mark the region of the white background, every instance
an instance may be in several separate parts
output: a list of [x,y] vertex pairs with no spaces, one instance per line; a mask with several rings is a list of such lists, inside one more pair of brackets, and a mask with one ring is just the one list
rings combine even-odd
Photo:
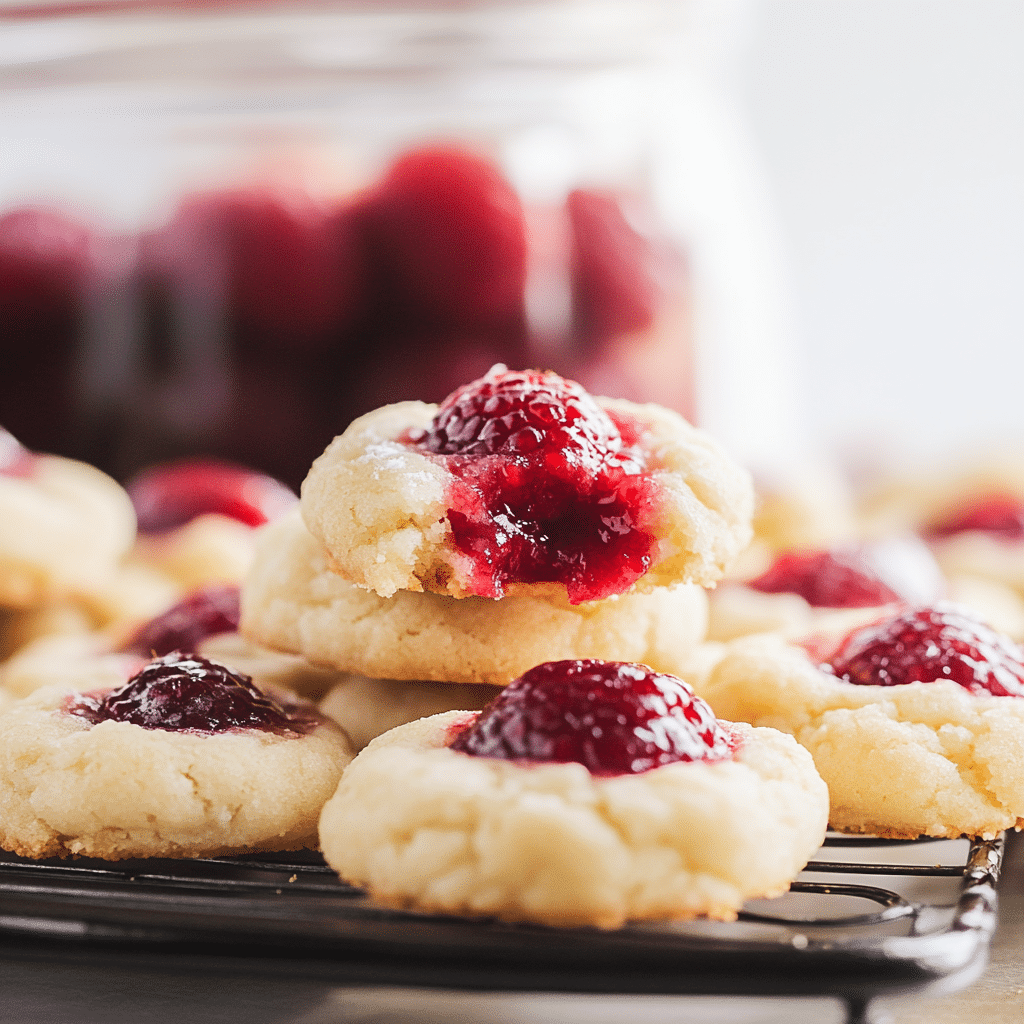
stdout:
[[753,8],[747,49],[740,63],[741,107],[746,110],[776,216],[793,299],[798,368],[797,415],[823,449],[876,455],[882,449],[932,458],[995,439],[1024,442],[1024,56],[1024,2],[1013,0],[767,0]]

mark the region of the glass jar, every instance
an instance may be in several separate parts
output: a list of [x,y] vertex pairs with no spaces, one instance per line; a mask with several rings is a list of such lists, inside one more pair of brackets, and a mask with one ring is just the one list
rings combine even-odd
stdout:
[[678,196],[680,66],[693,70],[695,25],[705,30],[713,7],[670,0],[441,0],[157,4],[102,0],[93,4],[0,6],[0,118],[7,144],[0,170],[0,357],[10,370],[0,381],[0,422],[30,447],[83,457],[123,478],[150,461],[199,452],[248,463],[297,486],[314,457],[352,418],[386,402],[412,398],[436,401],[495,362],[548,367],[578,379],[594,392],[661,402],[693,418],[697,412],[692,242]]

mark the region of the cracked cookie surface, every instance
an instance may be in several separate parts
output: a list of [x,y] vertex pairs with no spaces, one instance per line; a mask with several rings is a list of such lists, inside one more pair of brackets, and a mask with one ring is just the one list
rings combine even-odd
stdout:
[[399,727],[373,741],[353,762],[321,817],[321,844],[327,861],[346,879],[366,886],[375,898],[390,905],[559,926],[618,927],[627,920],[708,917],[731,919],[746,898],[783,892],[823,839],[827,809],[827,793],[807,754],[791,738],[774,731],[735,726],[739,746],[733,760],[668,764],[636,775],[594,776],[580,763],[527,765],[448,750],[453,734],[473,722],[476,714],[454,711]]
[[[302,489],[302,512],[309,529],[325,547],[330,568],[348,580],[387,598],[400,591],[430,591],[460,598],[483,593],[474,582],[472,559],[457,548],[453,531],[453,497],[459,482],[440,457],[427,453],[404,440],[412,434],[429,430],[439,406],[407,402],[378,409],[354,421],[313,465]],[[726,456],[713,440],[673,412],[657,406],[594,398],[603,412],[633,423],[638,436],[634,448],[658,497],[643,501],[644,530],[651,540],[650,565],[632,586],[641,592],[682,582],[713,586],[750,540],[754,490],[748,473]],[[504,587],[504,594],[568,593],[567,584],[551,582],[513,582]]]
[[249,729],[214,734],[164,731],[113,720],[94,723],[66,709],[72,690],[60,686],[43,688],[0,715],[0,847],[33,858],[76,855],[114,860],[138,857],[191,857],[316,847],[319,812],[352,755],[347,738],[334,723],[324,720],[307,734],[283,735]]
[[720,716],[778,729],[793,735],[810,752],[830,791],[832,828],[896,838],[973,835],[990,837],[1004,829],[1021,825],[1024,814],[1024,698],[978,695],[947,681],[882,686],[847,683],[820,669],[803,650],[771,637],[749,637],[730,644],[726,655],[697,689]]

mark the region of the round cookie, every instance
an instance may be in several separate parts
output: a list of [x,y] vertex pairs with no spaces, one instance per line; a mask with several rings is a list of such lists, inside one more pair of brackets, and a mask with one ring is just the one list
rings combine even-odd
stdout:
[[756,545],[779,551],[798,549],[821,549],[853,540],[858,533],[853,500],[848,483],[833,465],[825,464],[806,464],[801,466],[761,473],[755,472],[756,505],[752,523]]
[[899,480],[879,487],[864,500],[863,515],[867,530],[876,535],[911,529],[921,532],[928,540],[943,571],[950,577],[978,577],[1008,586],[1024,594],[1024,465],[1018,453],[990,454],[969,467],[950,472]]
[[75,595],[57,599],[30,609],[9,610],[0,623],[0,660],[13,655],[37,639],[57,635],[87,634],[100,631],[116,640],[129,634],[143,622],[166,610],[181,596],[180,589],[166,577],[141,565],[127,562],[120,565],[94,589],[82,590]]
[[895,838],[973,835],[991,837],[1003,829],[1020,826],[1024,812],[1024,698],[974,694],[953,681],[915,682],[897,685],[863,685],[846,682],[821,669],[804,650],[769,635],[734,640],[724,658],[696,688],[720,716],[788,732],[810,752],[830,791],[832,828]]
[[493,685],[378,679],[355,675],[342,676],[319,704],[320,711],[339,724],[357,751],[363,749],[375,738],[401,725],[444,712],[455,710],[480,710],[501,691]]
[[710,595],[709,640],[726,641],[751,633],[773,632],[796,637],[815,631],[847,632],[856,626],[884,616],[887,608],[902,602],[916,604],[938,600],[946,595],[947,584],[927,546],[915,537],[901,537],[865,544],[848,543],[825,549],[797,549],[780,552],[762,571],[742,581],[729,581]]
[[826,792],[805,751],[779,732],[735,726],[738,748],[733,759],[711,763],[673,763],[634,775],[596,776],[580,763],[525,765],[448,749],[452,736],[475,721],[475,713],[452,711],[400,727],[374,740],[352,763],[321,816],[320,833],[325,859],[346,879],[367,887],[375,898],[390,905],[559,926],[618,927],[628,920],[681,919],[703,916],[731,919],[746,898],[783,892],[823,839],[827,809]]
[[89,465],[69,459],[45,455],[26,455],[16,474],[0,467],[0,607],[29,608],[66,594],[95,589],[98,581],[107,577],[130,548],[135,536],[135,515],[127,494],[113,479]]
[[310,731],[277,733],[248,728],[212,734],[144,727],[129,721],[107,720],[96,722],[68,710],[80,697],[67,687],[47,687],[0,714],[0,847],[32,858],[77,855],[108,859],[204,856],[315,847],[317,820],[321,807],[334,790],[351,753],[346,737],[334,723],[313,717],[312,711],[297,712]]
[[483,598],[454,599],[437,594],[400,591],[388,599],[349,583],[328,568],[325,552],[294,514],[262,528],[254,567],[243,585],[241,631],[259,644],[304,656],[308,661],[375,678],[503,685],[541,661],[580,658],[601,658],[642,662],[662,671],[685,675],[690,655],[705,635],[708,600],[702,588],[688,585],[571,606],[564,599],[515,596],[496,601]]
[[[400,591],[429,591],[459,598],[560,592],[575,602],[619,594],[631,585],[642,591],[679,583],[714,584],[750,540],[753,493],[751,478],[707,437],[675,413],[659,407],[593,397],[555,375],[511,374],[497,366],[485,377],[454,394],[440,407],[412,401],[385,407],[355,420],[313,465],[302,488],[301,507],[308,528],[326,548],[330,568],[348,580],[387,598]],[[480,565],[498,566],[506,549],[531,532],[530,513],[511,512],[503,490],[495,507],[485,514],[487,500],[470,475],[497,458],[516,465],[515,471],[494,470],[502,482],[531,473],[541,478],[560,447],[524,454],[514,438],[493,455],[435,454],[409,440],[426,433],[471,388],[498,386],[509,377],[544,389],[552,381],[588,411],[572,436],[609,431],[613,445],[623,444],[617,424],[628,424],[633,471],[622,487],[641,494],[636,507],[619,513],[616,526],[580,526],[599,506],[572,506],[537,528],[541,546],[557,546],[552,537],[572,519],[569,544],[575,552],[602,532],[616,545],[629,532],[649,538],[648,568],[582,598],[569,582],[532,582],[517,569],[502,583],[494,573],[480,579]],[[615,459],[596,443],[564,456],[588,487]],[[458,538],[491,515],[495,537],[456,543]],[[477,447],[486,444],[492,421],[478,430]]]
[[252,564],[254,544],[254,528],[228,516],[207,512],[179,527],[159,534],[140,535],[132,555],[134,561],[164,575],[183,591],[190,591],[206,585],[240,583]]

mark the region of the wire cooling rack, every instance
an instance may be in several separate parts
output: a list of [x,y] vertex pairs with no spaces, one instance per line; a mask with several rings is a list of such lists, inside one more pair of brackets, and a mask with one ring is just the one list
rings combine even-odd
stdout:
[[632,926],[613,931],[565,930],[419,914],[382,908],[357,889],[340,882],[317,854],[301,853],[183,861],[30,861],[0,852],[0,940],[10,947],[27,943],[216,956],[265,972],[277,969],[349,982],[505,990],[663,994],[828,995],[847,1000],[851,1020],[861,1020],[871,997],[945,981],[949,985],[965,984],[982,971],[996,923],[996,888],[1005,841],[895,841],[833,835],[784,897],[750,903],[736,921]]

